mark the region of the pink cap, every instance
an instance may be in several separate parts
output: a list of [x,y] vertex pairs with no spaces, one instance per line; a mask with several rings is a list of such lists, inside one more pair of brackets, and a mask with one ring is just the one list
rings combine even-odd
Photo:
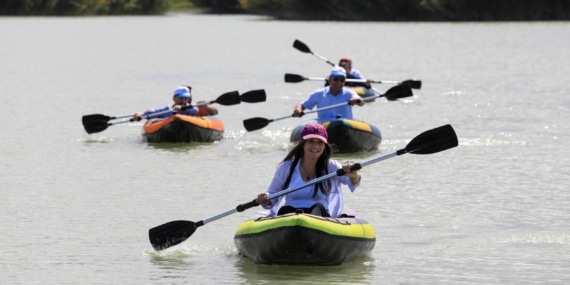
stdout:
[[303,140],[306,140],[312,138],[316,138],[321,140],[326,143],[328,143],[328,135],[326,129],[321,125],[317,123],[307,123],[303,128],[301,132],[301,136]]

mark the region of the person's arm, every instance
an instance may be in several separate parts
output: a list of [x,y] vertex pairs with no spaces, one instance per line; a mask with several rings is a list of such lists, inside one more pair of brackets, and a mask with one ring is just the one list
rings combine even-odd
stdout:
[[303,112],[304,108],[302,104],[298,104],[295,108],[293,112],[293,117],[301,117],[303,116]]
[[339,178],[341,183],[347,185],[351,191],[353,193],[360,184],[362,178],[361,177],[360,173],[358,171],[354,171],[347,173],[350,169],[352,166],[352,164],[347,164],[341,165],[338,161],[334,160],[332,163],[335,165],[333,167],[333,171],[337,171],[334,169],[337,169],[341,168],[345,171],[345,175],[338,177]]
[[203,116],[210,116],[217,115],[218,113],[218,109],[210,105],[206,105],[208,106],[203,106],[197,107],[198,111],[197,110],[196,116],[202,117]]
[[354,106],[354,105],[363,106],[365,103],[365,101],[360,98],[351,98],[349,101],[349,105]]
[[360,174],[359,174],[358,170],[349,171],[352,166],[352,164],[346,164],[342,166],[342,167],[345,172],[345,175],[349,177],[349,180],[352,185],[359,185],[361,178]]
[[134,122],[139,121],[142,119],[143,113],[144,112],[138,112],[134,114],[131,120],[132,121]]
[[[201,117],[204,116],[210,116],[217,115],[218,113],[218,109],[215,107],[211,105],[207,105],[205,106],[201,106],[195,107],[195,109],[196,111],[191,113],[190,115]],[[201,101],[197,101],[197,104],[203,103],[207,101],[201,100]]]
[[[343,193],[341,188],[341,184],[346,184],[353,193],[355,189],[359,184],[360,176],[357,172],[351,172],[350,174],[346,174],[342,176],[338,176],[332,179],[331,191],[328,196],[328,201],[329,213],[332,217],[336,218],[341,216],[344,210],[344,202]],[[331,160],[328,167],[329,173],[335,172],[339,169],[342,168],[345,172],[350,170],[351,165],[349,164],[341,165],[337,160]],[[353,185],[352,182],[357,182]]]
[[351,97],[349,101],[349,105],[353,106],[355,105],[362,106],[366,103],[365,102],[357,93],[352,90],[348,89],[351,94]]
[[173,111],[178,114],[182,115],[193,116],[198,116],[199,110],[199,108],[195,106],[189,105],[183,106],[179,105],[175,105],[174,107],[173,105]]
[[208,115],[217,115],[218,113],[218,109],[215,107],[211,105],[207,105],[207,106],[202,107],[207,111]]
[[149,116],[157,113],[166,112],[167,110],[171,110],[169,106],[165,106],[158,109],[148,109],[144,111],[138,112],[133,115],[132,121],[139,121],[141,120],[143,116]]
[[319,89],[309,94],[307,98],[295,107],[294,111],[292,115],[294,117],[301,117],[304,115],[303,112],[306,109],[313,109],[317,104],[317,97],[318,97],[329,88],[322,88],[324,89]]
[[282,187],[286,178],[287,173],[291,163],[280,163],[274,173],[273,178],[266,192],[258,194],[256,198],[256,202],[261,205],[265,209],[270,209],[272,206],[277,205],[280,198],[275,198],[271,200],[266,199],[268,196],[283,190]]
[[[292,160],[288,160],[282,162],[278,165],[271,183],[265,193],[260,193],[256,198],[256,202],[261,205],[265,209],[269,209],[269,216],[276,216],[281,206],[285,203],[287,195],[283,195],[270,200],[267,199],[268,196],[275,194],[283,190],[284,183],[287,178],[289,174],[289,170],[293,162]],[[298,171],[296,167],[294,172]],[[299,175],[294,173],[293,173],[293,175]]]
[[352,69],[350,76],[347,76],[354,79],[364,79],[367,81],[363,82],[354,82],[353,81],[352,86],[361,86],[367,88],[371,88],[371,81],[365,78],[359,70]]

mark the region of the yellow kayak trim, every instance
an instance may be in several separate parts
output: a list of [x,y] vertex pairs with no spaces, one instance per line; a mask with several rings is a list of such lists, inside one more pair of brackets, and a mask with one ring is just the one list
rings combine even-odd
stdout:
[[359,238],[375,239],[376,235],[372,226],[367,222],[363,224],[357,223],[351,223],[348,221],[358,221],[353,218],[344,219],[344,218],[337,219],[331,218],[326,218],[302,214],[293,214],[276,217],[266,218],[258,220],[249,220],[242,223],[238,228],[235,235],[243,235],[254,234],[273,229],[287,227],[301,227],[313,229],[333,235],[346,237]]
[[[361,121],[357,121],[348,119],[343,119],[344,122],[348,124],[354,129],[365,131],[371,133],[373,132],[371,127],[370,124]],[[327,129],[331,123],[331,121],[327,121],[329,122],[322,123],[326,130]],[[335,122],[337,120],[333,120],[332,122]]]

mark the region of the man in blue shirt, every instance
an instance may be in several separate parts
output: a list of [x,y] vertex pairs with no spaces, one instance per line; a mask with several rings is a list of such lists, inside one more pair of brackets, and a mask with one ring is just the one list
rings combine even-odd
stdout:
[[365,103],[357,93],[350,89],[343,87],[346,79],[346,73],[344,69],[339,67],[335,67],[331,71],[328,77],[329,86],[317,90],[310,94],[308,98],[296,106],[293,113],[293,117],[302,117],[304,109],[322,108],[333,105],[344,103],[347,104],[338,107],[326,110],[318,111],[318,121],[320,124],[340,117],[340,118],[353,119],[352,106],[356,104],[361,106]]

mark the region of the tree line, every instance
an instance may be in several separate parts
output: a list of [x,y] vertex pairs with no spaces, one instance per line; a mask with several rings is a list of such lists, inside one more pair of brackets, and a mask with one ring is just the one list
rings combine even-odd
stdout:
[[72,16],[95,15],[142,15],[161,14],[168,10],[169,5],[168,0],[0,0],[0,15],[29,16]]
[[92,15],[159,15],[173,9],[186,8],[195,8],[206,13],[229,14],[245,13],[269,16],[279,20],[382,21],[527,21],[570,20],[570,0],[350,0],[191,0],[1,0],[0,5],[0,15],[38,15],[69,16]]

